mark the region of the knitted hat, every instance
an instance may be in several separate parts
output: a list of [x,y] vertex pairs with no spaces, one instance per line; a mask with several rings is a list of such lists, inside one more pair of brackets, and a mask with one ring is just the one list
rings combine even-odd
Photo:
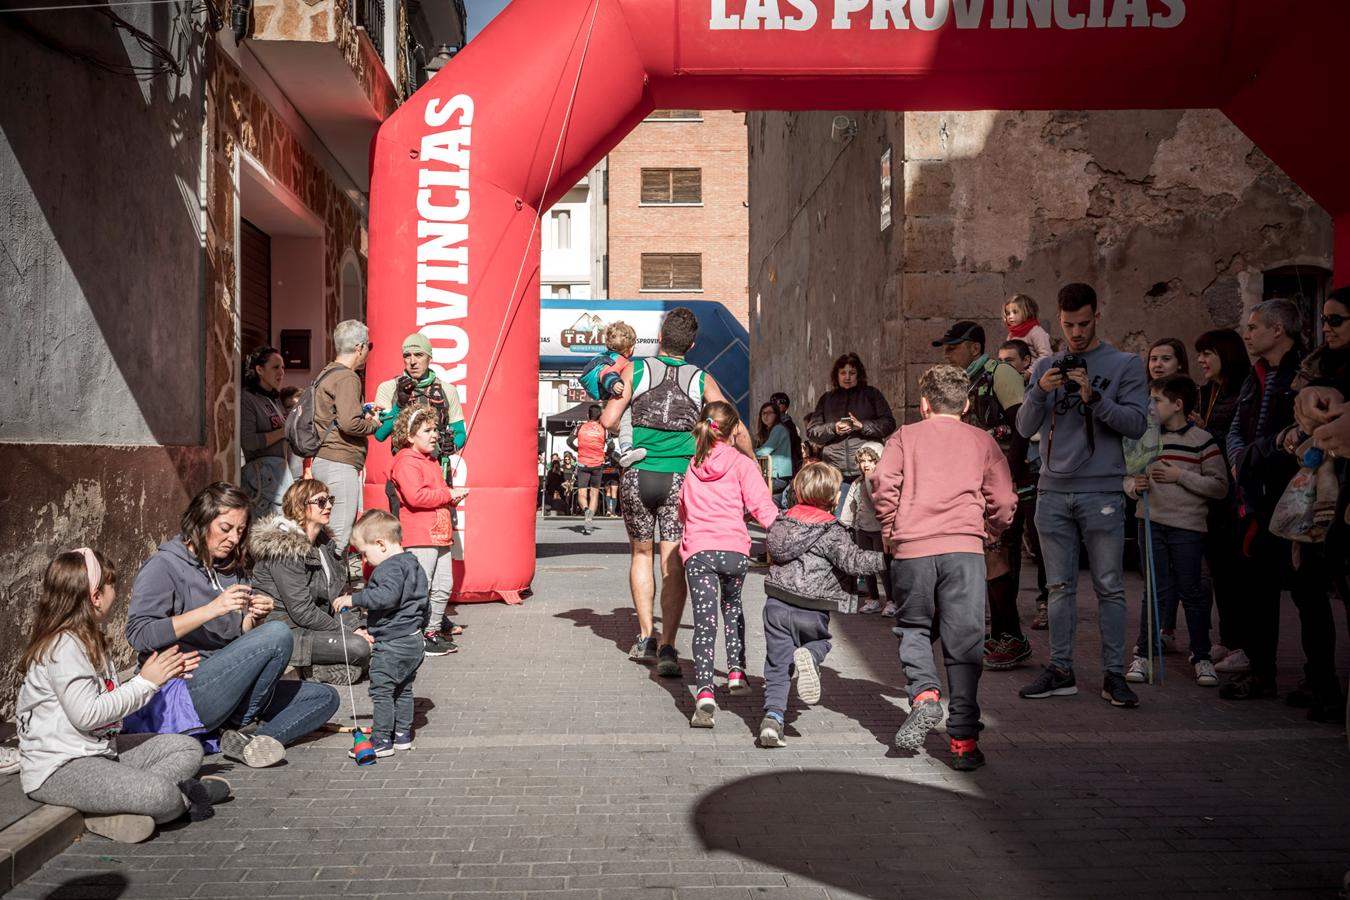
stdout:
[[432,348],[429,339],[422,334],[416,332],[406,337],[402,345],[402,351],[407,351],[412,350],[419,351],[425,354],[429,357],[432,355]]

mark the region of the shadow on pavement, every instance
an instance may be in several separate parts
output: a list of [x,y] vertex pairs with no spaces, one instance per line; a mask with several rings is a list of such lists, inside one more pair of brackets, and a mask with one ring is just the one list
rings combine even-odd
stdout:
[[43,895],[43,900],[87,900],[87,898],[102,898],[109,900],[120,897],[124,894],[129,886],[128,878],[120,872],[110,871],[76,877],[63,882]]
[[[1033,812],[986,800],[967,788],[959,792],[887,778],[836,771],[807,769],[758,775],[731,782],[706,794],[694,808],[692,823],[704,846],[817,880],[832,887],[880,900],[943,894],[978,886],[970,881],[977,878],[989,895],[1050,898],[1083,896],[1084,884],[1059,883],[1029,836],[1021,834],[1015,823]],[[996,882],[989,883],[991,866],[1001,872]]]
[[628,542],[601,541],[594,536],[583,537],[578,534],[575,541],[563,543],[538,543],[536,549],[536,559],[542,559],[571,556],[594,555],[618,555],[624,557],[625,566],[631,548]]

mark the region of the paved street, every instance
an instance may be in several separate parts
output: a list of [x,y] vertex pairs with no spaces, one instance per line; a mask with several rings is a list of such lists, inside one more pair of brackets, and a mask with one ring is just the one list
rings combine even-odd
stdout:
[[[205,824],[171,827],[146,844],[126,847],[87,836],[13,892],[13,897],[508,897],[529,900],[794,900],[812,898],[1334,896],[1350,858],[1350,755],[1340,729],[1313,724],[1279,702],[1224,703],[1192,682],[1183,656],[1169,656],[1166,687],[1140,686],[1141,709],[1120,711],[1100,700],[1095,612],[1085,603],[1078,647],[1079,696],[1033,702],[1015,697],[1033,668],[983,677],[986,769],[965,775],[949,769],[944,739],[930,737],[927,754],[905,759],[889,746],[906,708],[888,619],[835,616],[836,644],[824,670],[822,704],[789,712],[788,748],[765,752],[752,745],[760,713],[762,570],[752,570],[746,589],[751,696],[723,701],[715,731],[690,730],[692,665],[684,682],[663,680],[625,658],[636,628],[627,592],[626,544],[620,524],[606,520],[589,539],[574,533],[574,520],[542,520],[536,594],[521,607],[487,604],[461,607],[456,617],[469,626],[459,655],[427,661],[419,674],[417,748],[362,770],[347,760],[348,735],[328,735],[293,749],[283,768],[256,771],[226,766],[238,797]],[[1284,618],[1285,688],[1296,678],[1296,623],[1290,605]],[[1032,632],[1039,662],[1045,658],[1045,632]],[[690,648],[687,623],[679,647]]]

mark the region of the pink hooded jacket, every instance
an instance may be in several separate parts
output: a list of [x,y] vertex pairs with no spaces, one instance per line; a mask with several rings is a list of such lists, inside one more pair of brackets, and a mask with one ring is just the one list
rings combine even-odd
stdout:
[[757,463],[727,442],[718,442],[703,463],[690,466],[684,480],[680,496],[680,517],[684,527],[680,550],[682,559],[686,560],[695,553],[708,550],[734,552],[748,554],[751,543],[744,519],[744,512],[748,509],[760,524],[767,528],[776,520],[779,511],[773,504],[770,492]]

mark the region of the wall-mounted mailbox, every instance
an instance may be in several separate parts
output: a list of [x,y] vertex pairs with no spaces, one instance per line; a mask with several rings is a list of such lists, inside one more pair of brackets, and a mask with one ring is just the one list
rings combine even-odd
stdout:
[[309,370],[311,366],[311,329],[288,329],[280,331],[279,347],[286,369],[291,370]]

